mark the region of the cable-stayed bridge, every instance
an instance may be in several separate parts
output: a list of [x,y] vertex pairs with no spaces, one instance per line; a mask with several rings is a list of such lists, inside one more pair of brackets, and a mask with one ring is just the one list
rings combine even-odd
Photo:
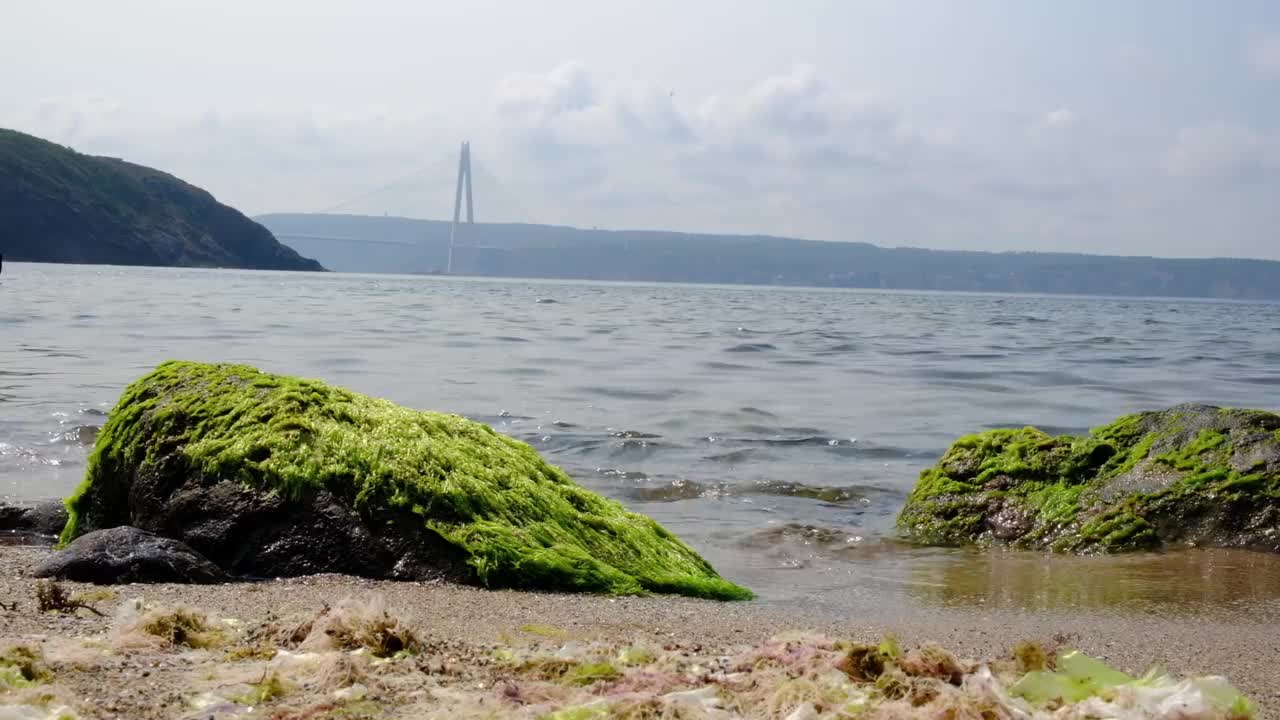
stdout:
[[[424,216],[424,211],[436,217],[448,217],[447,197],[453,197],[453,214],[449,229],[449,250],[442,267],[409,267],[407,271],[453,271],[453,251],[460,246],[472,249],[487,249],[482,236],[472,229],[477,215],[490,221],[536,223],[534,217],[516,198],[514,193],[472,154],[469,142],[463,142],[459,154],[445,155],[419,168],[344,201],[319,208],[312,215],[343,215],[417,220],[426,224],[418,236],[410,232],[370,233],[368,224],[351,224],[350,232],[335,232],[332,228],[341,222],[326,222],[323,230],[308,230],[304,223],[286,222],[280,218],[296,216],[267,215],[261,218],[281,241],[293,246],[338,245],[357,247],[363,245],[421,247],[430,245],[437,221]],[[478,207],[474,199],[478,196],[482,201]]]

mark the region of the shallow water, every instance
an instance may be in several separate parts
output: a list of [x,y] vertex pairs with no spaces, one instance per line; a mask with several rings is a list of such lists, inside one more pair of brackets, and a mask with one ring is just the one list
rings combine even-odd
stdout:
[[278,372],[318,377],[418,408],[457,411],[531,443],[582,483],[659,519],[707,555],[722,573],[758,590],[767,602],[824,602],[846,607],[886,604],[1044,609],[1076,606],[1162,609],[1280,605],[1280,559],[1256,554],[1202,551],[1118,558],[1052,558],[1031,554],[910,548],[893,541],[892,520],[917,475],[958,435],[993,427],[1034,424],[1052,432],[1080,432],[1122,413],[1192,401],[1274,408],[1280,406],[1280,304],[588,283],[8,264],[0,281],[0,496],[25,500],[66,495],[80,479],[95,432],[124,385],[165,359],[234,360]]

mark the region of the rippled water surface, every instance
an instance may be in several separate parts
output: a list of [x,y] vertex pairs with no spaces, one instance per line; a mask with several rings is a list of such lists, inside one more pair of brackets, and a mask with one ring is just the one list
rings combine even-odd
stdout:
[[272,371],[318,377],[418,408],[460,412],[529,442],[582,483],[659,519],[702,551],[723,572],[777,603],[812,597],[821,601],[1047,608],[1067,605],[1157,607],[1278,601],[1280,566],[1272,556],[1206,551],[1120,558],[1048,558],[1038,555],[907,548],[893,541],[892,520],[920,469],[931,464],[955,436],[987,428],[1033,424],[1052,432],[1080,432],[1122,413],[1190,401],[1280,408],[1280,304],[615,284],[6,264],[0,280],[0,497],[31,499],[66,495],[79,480],[97,429],[124,385],[165,359],[234,360]]

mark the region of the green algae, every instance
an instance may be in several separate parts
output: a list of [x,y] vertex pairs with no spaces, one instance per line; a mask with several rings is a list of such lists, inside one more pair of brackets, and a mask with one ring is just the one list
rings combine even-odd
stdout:
[[195,649],[208,649],[217,647],[223,644],[226,638],[225,633],[219,628],[211,626],[203,613],[183,608],[176,608],[171,610],[154,610],[144,615],[140,620],[138,628],[142,633],[160,638],[170,645],[189,647]]
[[521,626],[520,631],[524,633],[541,637],[561,639],[569,637],[570,633],[564,629],[548,625],[534,623]]
[[586,686],[605,681],[613,680],[619,677],[621,673],[613,664],[606,662],[596,662],[579,664],[566,674],[566,681],[570,684],[581,686]]
[[128,519],[129,483],[136,473],[149,472],[175,447],[194,472],[229,479],[292,499],[323,488],[359,509],[387,507],[420,516],[424,527],[464,551],[477,579],[486,586],[622,594],[672,593],[726,601],[753,598],[751,592],[721,578],[703,558],[653,520],[576,485],[563,471],[546,463],[532,447],[457,415],[417,411],[313,380],[266,374],[248,366],[170,361],[127,387],[98,437],[84,481],[67,502],[69,517],[60,541],[65,544],[84,532],[84,516],[90,506],[111,517]]
[[28,688],[49,681],[53,676],[45,667],[40,653],[25,645],[14,645],[0,651],[0,690]]
[[235,698],[236,703],[252,707],[260,705],[285,696],[288,692],[289,688],[276,672],[268,672],[259,682],[251,684],[248,691],[244,694]]
[[[928,544],[949,545],[1006,543],[1018,547],[1076,552],[1106,552],[1153,548],[1171,540],[1280,550],[1264,534],[1235,536],[1245,527],[1266,525],[1267,512],[1280,512],[1280,430],[1280,417],[1267,411],[1180,405],[1167,410],[1126,415],[1083,436],[1052,436],[1036,428],[1001,428],[958,438],[934,467],[924,470],[898,518],[899,531],[910,540]],[[1231,521],[1232,513],[1246,520]]]

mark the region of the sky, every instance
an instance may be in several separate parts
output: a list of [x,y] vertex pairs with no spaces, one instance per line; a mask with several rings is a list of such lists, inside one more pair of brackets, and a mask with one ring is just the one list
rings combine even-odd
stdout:
[[330,211],[449,218],[459,141],[472,142],[477,219],[615,228],[761,234],[943,249],[1280,258],[1280,4],[1271,0],[1056,0],[772,0],[547,0],[535,3],[512,0],[269,0],[0,1],[0,123],[90,153],[116,156],[173,173],[249,214]]

